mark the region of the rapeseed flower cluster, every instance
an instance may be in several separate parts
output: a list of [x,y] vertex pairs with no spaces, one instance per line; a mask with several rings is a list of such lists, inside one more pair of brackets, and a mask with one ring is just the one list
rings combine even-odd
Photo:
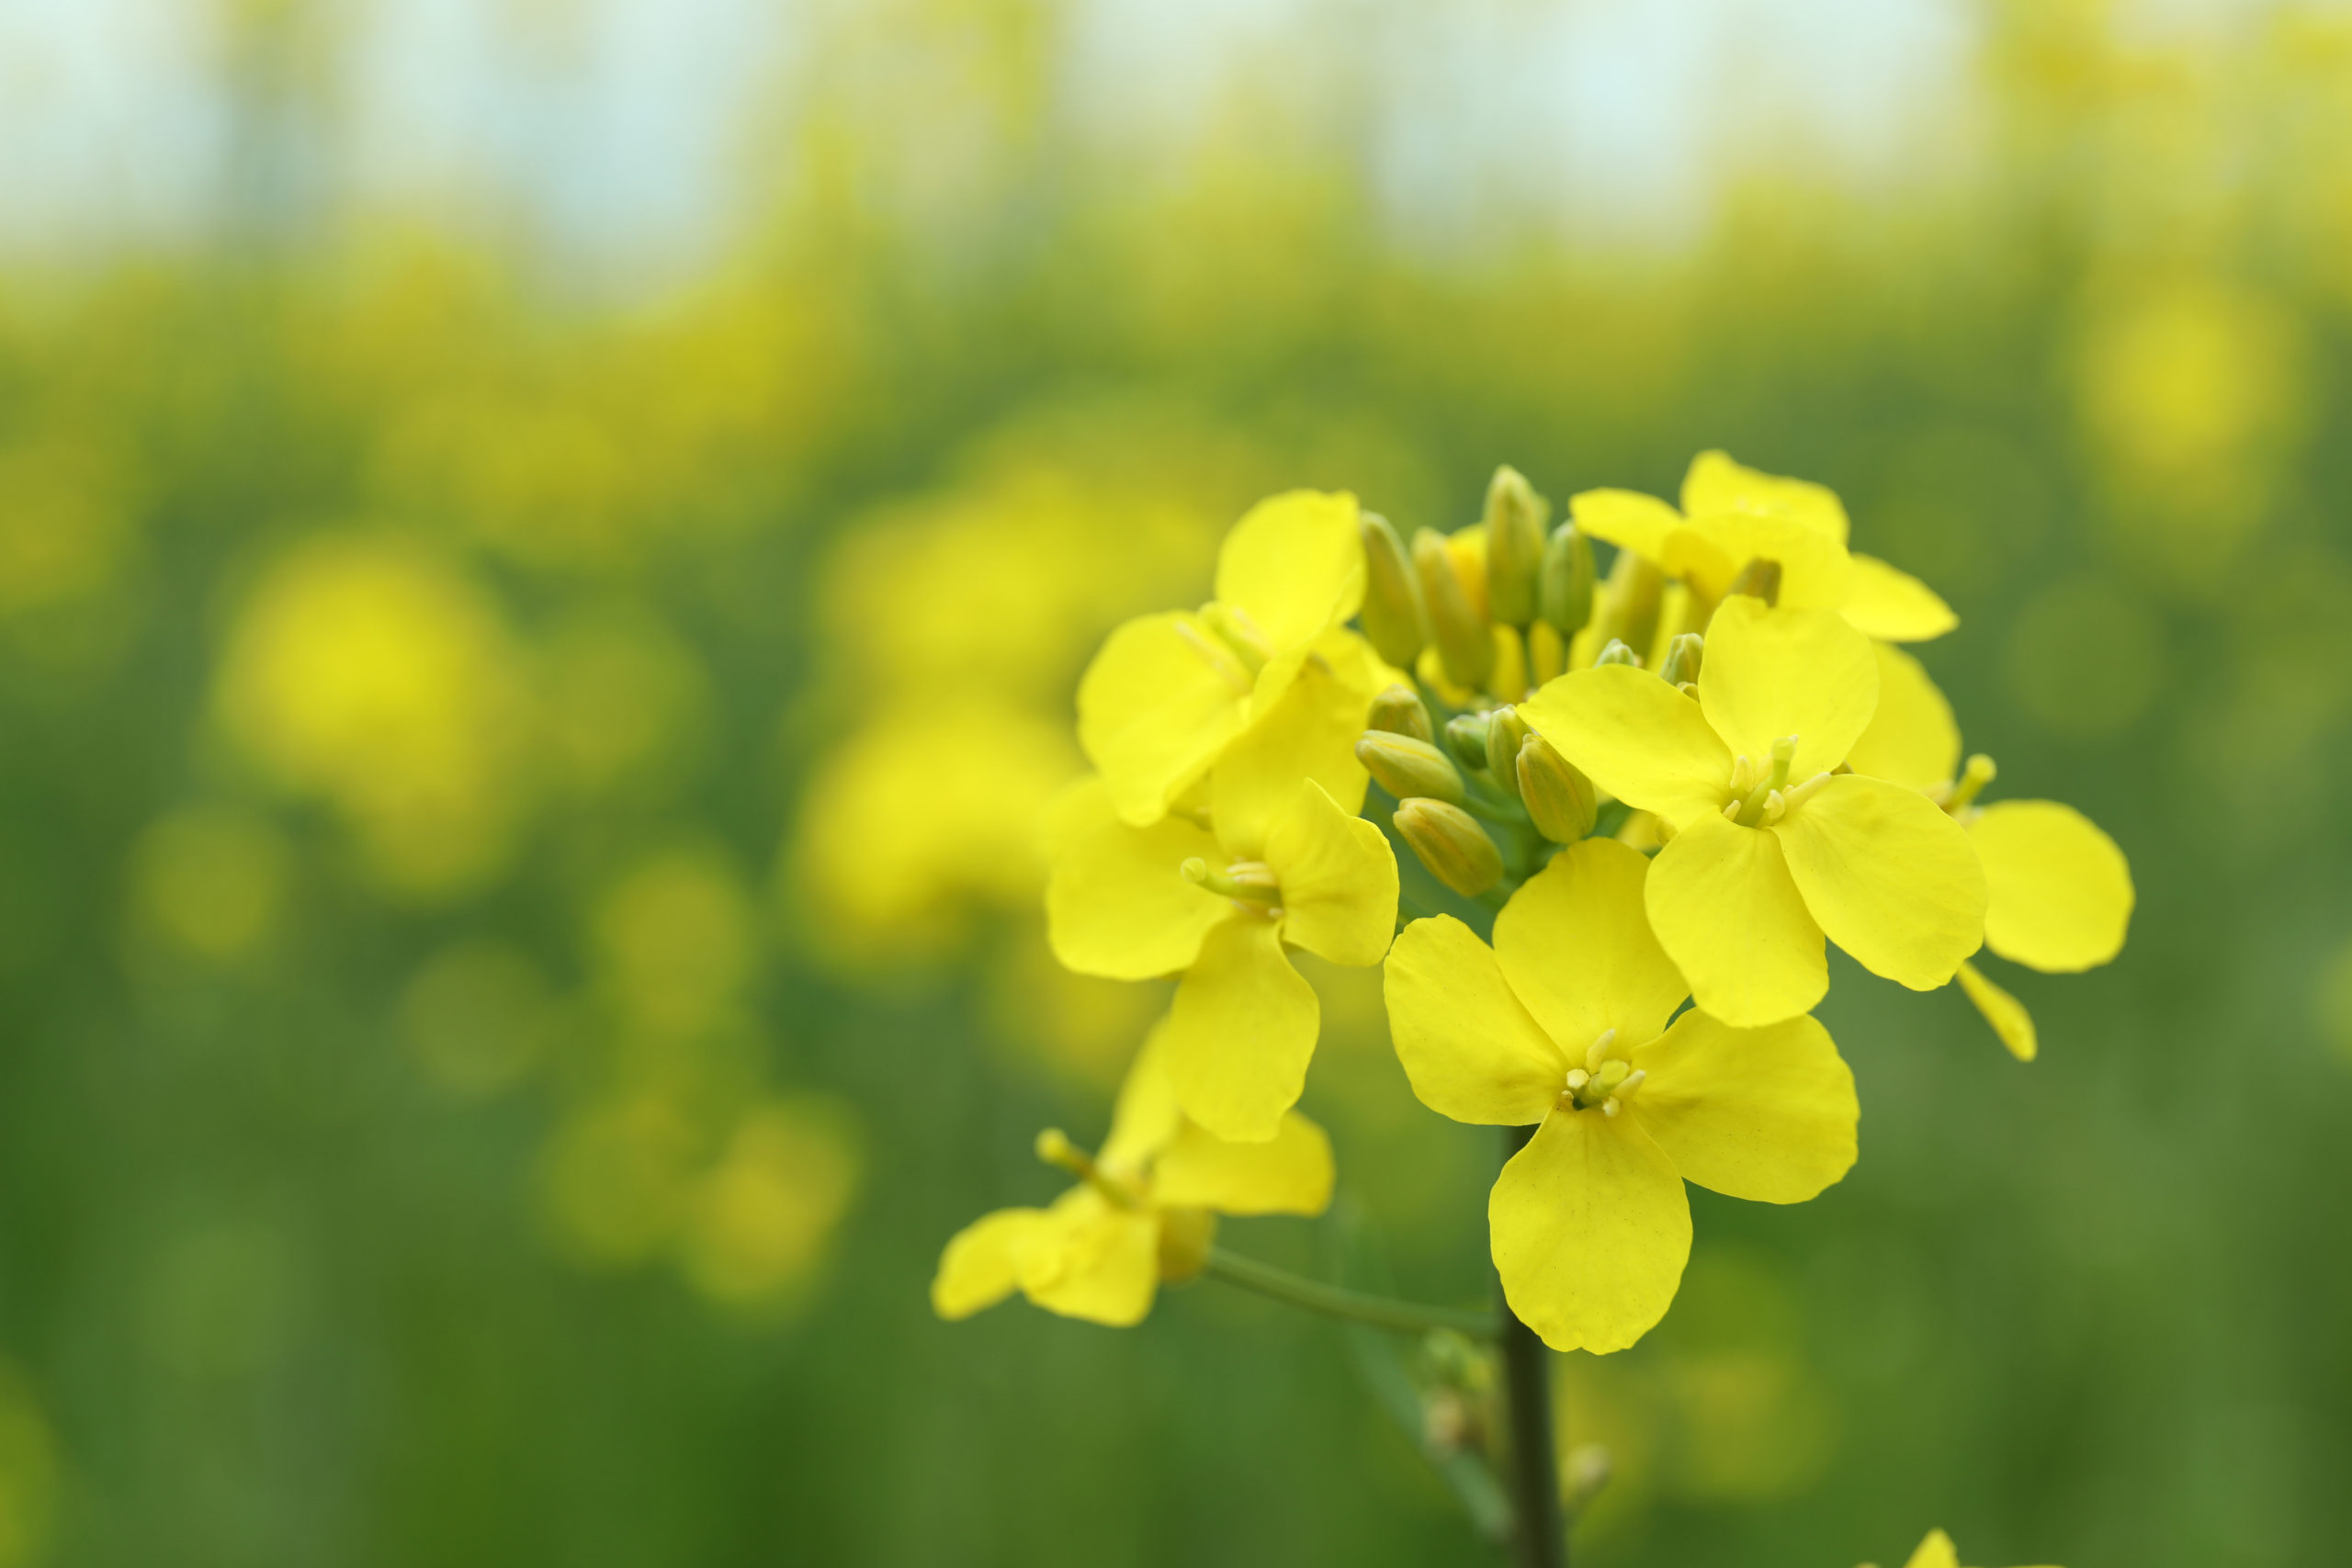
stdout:
[[2132,903],[2128,866],[2111,840],[2072,809],[2048,801],[1981,802],[1990,760],[1962,761],[1951,705],[1903,647],[1951,632],[1958,617],[1925,583],[1849,547],[1849,519],[1833,492],[1707,453],[1692,463],[1677,504],[1620,490],[1577,494],[1562,523],[1519,472],[1498,469],[1478,524],[1405,536],[1348,493],[1290,492],[1255,506],[1227,536],[1207,604],[1135,618],[1114,630],[1079,684],[1079,739],[1093,770],[1058,799],[1045,829],[1050,945],[1070,970],[1132,982],[1173,977],[1174,1001],[1136,1065],[1099,1158],[1050,1134],[1039,1152],[1081,1179],[1054,1207],[992,1213],[950,1244],[933,1293],[942,1315],[961,1316],[1017,1289],[1055,1312],[1121,1324],[1142,1317],[1159,1284],[1201,1271],[1213,1213],[1317,1213],[1330,1190],[1329,1143],[1296,1113],[1321,1022],[1315,991],[1289,960],[1295,948],[1342,965],[1382,964],[1392,1041],[1417,1097],[1445,1117],[1521,1131],[1488,1199],[1489,1247],[1510,1313],[1555,1348],[1609,1352],[1634,1344],[1670,1307],[1691,1247],[1686,1182],[1758,1202],[1804,1202],[1840,1179],[1858,1156],[1855,1079],[1813,1011],[1826,993],[1831,942],[1872,973],[1922,992],[1959,982],[2019,1057],[2034,1054],[2031,1020],[1973,963],[1982,949],[2044,971],[2077,971],[2115,956]]

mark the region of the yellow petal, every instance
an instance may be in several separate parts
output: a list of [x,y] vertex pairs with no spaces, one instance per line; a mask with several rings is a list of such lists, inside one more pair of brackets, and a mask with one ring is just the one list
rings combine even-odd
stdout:
[[1652,674],[1622,664],[1577,671],[1547,683],[1517,712],[1601,789],[1640,809],[1654,811],[1679,829],[1694,818],[1717,813],[1726,797],[1733,759],[1697,703]]
[[1521,1126],[1543,1120],[1561,1092],[1570,1063],[1514,994],[1495,955],[1464,923],[1448,915],[1413,921],[1396,939],[1387,957],[1383,984],[1394,1046],[1417,1096],[1430,1108],[1458,1122]]
[[1319,1214],[1329,1203],[1335,1176],[1329,1137],[1317,1124],[1295,1111],[1283,1116],[1276,1136],[1264,1143],[1233,1143],[1221,1140],[1195,1126],[1187,1126],[1159,1159],[1152,1187],[1153,1201],[1165,1207],[1205,1208],[1229,1214]]
[[1688,992],[1681,976],[1652,933],[1643,903],[1648,860],[1639,852],[1613,840],[1588,839],[1565,848],[1513,895],[1494,923],[1494,953],[1512,991],[1545,1032],[1576,1061],[1602,1032],[1614,1029],[1625,1043],[1655,1038]]
[[1162,815],[1170,800],[1204,773],[1246,721],[1254,682],[1248,671],[1196,615],[1170,612],[1132,619],[1114,630],[1081,677],[1078,695],[1080,743],[1104,779],[1119,815],[1134,824],[1148,823]]
[[1159,1219],[1150,1210],[1114,1206],[1088,1186],[1068,1191],[1030,1231],[1018,1253],[1019,1287],[1034,1303],[1061,1314],[1116,1326],[1126,1326],[1141,1320],[1149,1310],[1158,1284]]
[[1046,1212],[1030,1207],[994,1211],[957,1233],[945,1247],[931,1289],[931,1301],[937,1316],[949,1321],[962,1320],[1001,1301],[1018,1286],[1018,1259],[1025,1242],[1046,1219]]
[[1664,559],[1668,537],[1683,520],[1670,504],[1646,494],[1621,489],[1599,489],[1577,493],[1569,500],[1570,514],[1577,527],[1589,537],[1609,543],[1656,563]]
[[1139,829],[1118,819],[1102,781],[1087,781],[1074,787],[1054,807],[1051,836],[1057,849],[1046,893],[1049,942],[1058,961],[1075,972],[1124,979],[1140,979],[1176,972],[1191,963],[1206,931],[1230,911],[1230,903],[1183,879],[1179,869],[1187,858],[1201,857],[1221,865],[1226,859],[1212,834],[1182,818],[1169,817]]
[[1827,976],[1821,929],[1808,912],[1772,832],[1738,827],[1716,812],[1696,820],[1663,848],[1653,862],[1645,888],[1645,906],[1653,930],[1691,988],[1696,1006],[1737,1027],[1758,1027],[1806,1012],[1826,993]]
[[1178,1135],[1183,1122],[1166,1067],[1163,1038],[1168,1021],[1164,1017],[1153,1025],[1124,1079],[1114,1105],[1110,1133],[1098,1155],[1099,1164],[1122,1179],[1140,1177]]
[[1783,513],[1844,545],[1849,536],[1849,522],[1837,494],[1819,483],[1767,474],[1736,462],[1720,449],[1699,453],[1686,473],[1680,494],[1684,513],[1693,515],[1731,511],[1758,511]]
[[1809,912],[1830,939],[1871,971],[1917,990],[1933,989],[1949,982],[1962,962],[1981,945],[1984,937],[1985,884],[1965,829],[1924,796],[1894,783],[1855,775],[1830,778],[1772,829]]
[[1254,913],[1237,911],[1209,931],[1198,956],[1181,982],[1162,1037],[1165,1064],[1185,1115],[1227,1140],[1259,1142],[1276,1136],[1283,1115],[1298,1099],[1317,1039],[1320,1010],[1315,992],[1283,955],[1277,923]]
[[1906,1563],[1905,1568],[1960,1568],[1955,1545],[1942,1529],[1933,1529],[1927,1537]]
[[2124,941],[2135,897],[2128,863],[2114,840],[2081,814],[2058,802],[2006,800],[1983,808],[1966,829],[1983,866],[1989,895],[1984,934],[1987,945],[1999,955],[2045,972],[2077,972],[2112,960]]
[[1842,613],[1852,625],[1870,637],[1888,641],[1907,642],[1933,639],[1957,627],[1958,617],[1939,596],[1917,579],[1872,557],[1857,554],[1850,556],[1851,569]]
[[1962,739],[1949,702],[1914,657],[1885,643],[1873,644],[1879,673],[1879,700],[1871,721],[1848,755],[1853,772],[1888,780],[1923,791],[1953,780],[1959,764]]
[[1776,604],[1781,609],[1838,610],[1850,595],[1851,562],[1841,544],[1816,528],[1782,514],[1736,512],[1694,517],[1668,536],[1664,570],[1685,580],[1707,600],[1726,593],[1750,561],[1770,560],[1780,566]]
[[1210,808],[1217,838],[1231,858],[1263,859],[1267,835],[1274,821],[1295,804],[1302,779],[1314,779],[1351,816],[1361,807],[1369,776],[1354,756],[1354,746],[1363,734],[1370,698],[1327,666],[1309,660],[1301,666],[1285,692],[1224,751],[1210,776]]
[[1362,602],[1366,570],[1358,529],[1359,509],[1354,495],[1300,490],[1261,501],[1235,525],[1221,547],[1216,577],[1216,600],[1243,613],[1272,649],[1282,651],[1304,647],[1354,614]]
[[1972,964],[1962,962],[1956,976],[1963,990],[2010,1053],[2019,1061],[2032,1062],[2038,1055],[2038,1032],[2029,1011],[2009,992],[1993,983]]
[[1376,825],[1343,810],[1319,784],[1310,779],[1295,785],[1293,807],[1276,821],[1267,840],[1265,858],[1280,884],[1283,907],[1282,939],[1337,964],[1362,966],[1379,963],[1395,932],[1400,880],[1392,847]]
[[1489,1220],[1493,1259],[1511,1311],[1555,1349],[1606,1353],[1629,1347],[1658,1322],[1671,1303],[1689,1254],[1691,1232],[1687,1195],[1671,1161],[1627,1114],[1610,1117],[1596,1110],[1556,1111],[1547,1117],[1530,1143],[1508,1162],[1489,1194]]
[[1790,734],[1798,738],[1788,779],[1793,785],[1840,764],[1869,724],[1878,699],[1878,664],[1869,641],[1834,613],[1767,608],[1761,601],[1741,593],[1724,601],[1709,625],[1698,687],[1703,715],[1728,748],[1761,768],[1769,762],[1774,742]]
[[1859,1107],[1852,1076],[1823,1026],[1806,1015],[1756,1030],[1737,1030],[1695,1010],[1686,1012],[1662,1037],[1630,1052],[1632,1065],[1648,1076],[1627,1107],[1687,1180],[1735,1198],[1775,1203],[1804,1202],[1840,1179],[1856,1162]]

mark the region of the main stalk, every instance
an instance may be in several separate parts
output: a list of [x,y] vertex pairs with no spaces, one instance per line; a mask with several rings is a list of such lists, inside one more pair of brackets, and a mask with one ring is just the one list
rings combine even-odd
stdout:
[[[1518,1568],[1568,1568],[1568,1551],[1562,1511],[1546,1348],[1534,1332],[1515,1316],[1497,1283],[1497,1295],[1509,1450],[1506,1482],[1514,1510],[1513,1553]],[[1532,1127],[1505,1127],[1503,1131],[1506,1161],[1524,1146],[1536,1130]]]

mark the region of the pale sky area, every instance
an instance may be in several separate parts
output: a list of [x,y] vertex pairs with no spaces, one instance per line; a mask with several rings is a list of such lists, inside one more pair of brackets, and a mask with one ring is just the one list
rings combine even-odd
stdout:
[[[1057,65],[1058,111],[1089,145],[1145,161],[1197,135],[1241,80],[1349,127],[1376,189],[1407,233],[1460,234],[1497,209],[1639,243],[1669,243],[1700,227],[1720,175],[1758,157],[1800,155],[1816,171],[1862,182],[1917,178],[1965,158],[1976,6],[1969,0],[1069,0]],[[723,242],[751,162],[747,128],[789,120],[797,52],[856,9],[849,0],[345,0],[353,17],[323,74],[340,85],[331,146],[305,149],[291,173],[338,205],[491,215],[548,246],[625,270],[675,272]],[[0,251],[55,255],[204,233],[238,179],[213,0],[0,0]],[[2130,25],[2160,31],[2233,26],[2260,0],[2140,0]],[[865,48],[897,47],[868,12],[861,21]]]

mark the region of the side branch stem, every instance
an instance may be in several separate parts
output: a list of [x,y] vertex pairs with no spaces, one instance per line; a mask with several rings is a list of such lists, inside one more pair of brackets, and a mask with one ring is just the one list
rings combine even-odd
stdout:
[[1213,1247],[1204,1269],[1208,1275],[1306,1310],[1396,1330],[1419,1333],[1443,1327],[1483,1339],[1493,1337],[1497,1325],[1487,1313],[1431,1306],[1360,1292],[1317,1281],[1261,1261]]
[[[1503,1478],[1513,1505],[1514,1530],[1511,1545],[1518,1568],[1568,1568],[1568,1549],[1562,1511],[1546,1347],[1533,1331],[1517,1318],[1503,1297],[1498,1282],[1497,1298],[1509,1448]],[[1535,1127],[1504,1127],[1503,1155],[1506,1160],[1521,1149],[1536,1131]]]

